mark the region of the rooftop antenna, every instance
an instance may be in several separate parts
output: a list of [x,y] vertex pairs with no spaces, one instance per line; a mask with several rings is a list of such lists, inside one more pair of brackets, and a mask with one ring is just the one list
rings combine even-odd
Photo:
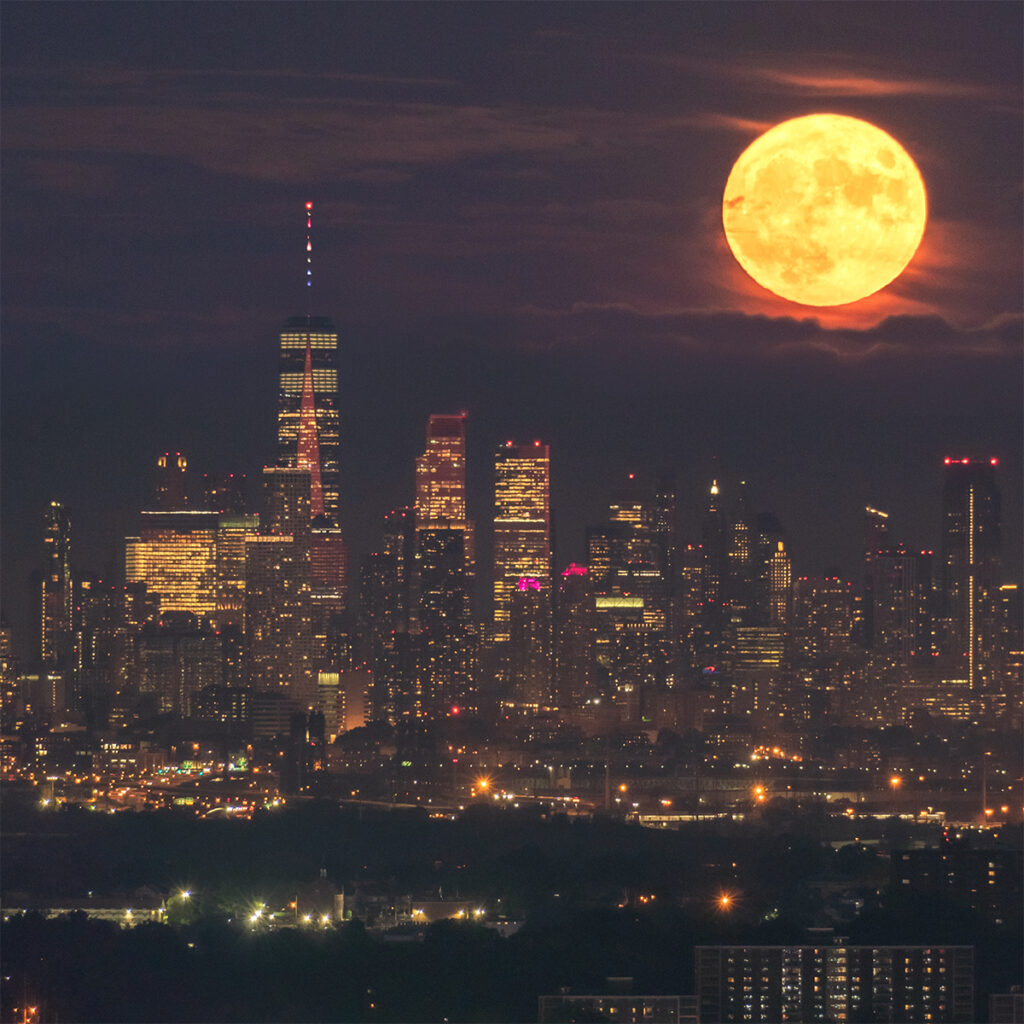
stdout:
[[313,205],[312,201],[305,201],[306,225],[306,270],[305,274],[306,284],[306,293],[307,319],[311,318],[311,301],[312,271],[311,267],[312,259],[311,224]]

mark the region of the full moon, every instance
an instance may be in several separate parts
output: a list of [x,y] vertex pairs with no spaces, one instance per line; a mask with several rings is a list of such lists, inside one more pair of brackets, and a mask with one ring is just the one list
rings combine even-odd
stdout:
[[813,306],[831,306],[854,302],[882,289],[900,275],[915,254],[923,236],[927,215],[927,198],[921,174],[908,152],[886,132],[863,120],[836,114],[816,114],[783,121],[760,136],[740,155],[730,173],[723,197],[723,225],[729,245],[740,266],[761,286],[790,301]]

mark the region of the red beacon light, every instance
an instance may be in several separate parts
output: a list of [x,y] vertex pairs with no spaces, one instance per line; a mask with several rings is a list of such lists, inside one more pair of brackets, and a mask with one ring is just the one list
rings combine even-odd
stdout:
[[313,209],[313,205],[312,201],[307,201],[305,204],[305,208],[307,211],[311,211]]
[[990,459],[990,463],[993,467],[998,465],[998,459],[994,457]]
[[944,464],[948,465],[951,464],[952,460],[950,457],[945,457],[944,462]]

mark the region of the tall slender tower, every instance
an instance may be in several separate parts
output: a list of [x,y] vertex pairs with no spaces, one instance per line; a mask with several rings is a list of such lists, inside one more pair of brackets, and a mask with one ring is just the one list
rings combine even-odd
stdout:
[[995,479],[998,459],[947,458],[945,460],[942,515],[942,556],[943,562],[942,611],[945,627],[945,645],[947,652],[964,661],[966,677],[972,690],[979,688],[991,661],[995,639],[995,604],[999,588],[1001,498]]
[[[330,318],[305,314],[287,320],[280,333],[278,417],[278,466],[310,470],[311,506],[314,516],[325,513],[337,526],[339,514],[339,419],[337,393],[338,383],[337,359],[338,335]],[[306,220],[306,275],[307,307],[312,281],[311,258],[311,228],[312,202],[305,203]]]
[[874,645],[876,628],[875,619],[875,603],[876,565],[880,556],[890,551],[890,544],[888,530],[889,513],[867,506],[864,511],[864,545],[865,555],[863,585],[862,620],[862,639],[864,646],[870,648]]
[[550,490],[550,448],[539,441],[521,445],[509,440],[496,452],[495,475],[494,564],[494,627],[496,641],[508,641],[510,634],[510,617],[513,595],[523,577],[534,580],[549,610],[551,599]]
[[40,656],[44,666],[55,666],[65,657],[70,637],[73,602],[70,556],[70,522],[67,510],[62,503],[53,500],[45,512],[44,559],[40,598]]

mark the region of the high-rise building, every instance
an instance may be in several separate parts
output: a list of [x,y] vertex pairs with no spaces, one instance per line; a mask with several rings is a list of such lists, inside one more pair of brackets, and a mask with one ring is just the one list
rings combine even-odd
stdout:
[[363,627],[368,643],[367,659],[372,670],[372,685],[370,689],[370,716],[394,721],[422,713],[422,693],[418,691],[411,665],[412,653],[409,634],[412,597],[411,581],[415,548],[414,512],[412,508],[402,507],[385,515],[381,547],[364,558],[361,569],[360,602]]
[[185,716],[194,714],[196,694],[205,687],[221,685],[222,679],[220,640],[209,627],[190,613],[170,612],[158,622],[147,623],[142,629],[136,644],[136,661],[139,693],[144,707],[152,713],[169,713]]
[[743,624],[752,624],[755,614],[754,558],[755,537],[747,501],[746,482],[741,480],[735,511],[729,526],[727,554],[728,577],[724,588],[724,595],[729,604],[731,617],[740,617]]
[[882,655],[889,666],[909,669],[918,639],[918,608],[919,588],[917,579],[918,557],[900,548],[877,551],[873,561],[872,577],[874,649]]
[[775,549],[768,557],[766,565],[766,573],[769,619],[772,624],[783,626],[787,625],[790,619],[792,588],[792,570],[790,558],[783,540],[776,540]]
[[49,667],[56,666],[67,657],[72,623],[73,594],[72,589],[70,523],[68,512],[63,503],[52,501],[46,511],[43,544],[43,567],[40,596],[40,657],[43,665]]
[[464,547],[467,572],[472,575],[474,559],[474,528],[467,516],[466,501],[466,412],[453,415],[431,415],[427,421],[425,453],[416,459],[416,531],[443,529],[464,532]]
[[236,516],[244,515],[246,510],[245,490],[246,474],[204,474],[202,478],[202,507],[208,510]]
[[327,606],[331,614],[341,614],[347,606],[347,565],[348,557],[347,546],[339,529],[316,520],[312,523],[311,549],[312,579],[315,597]]
[[796,638],[794,656],[801,665],[833,663],[849,651],[852,628],[852,584],[842,579],[837,570],[827,572],[822,578],[799,577],[794,583],[794,623]]
[[545,600],[538,580],[523,577],[517,584],[510,609],[509,678],[512,699],[518,707],[538,710],[551,703],[551,666],[552,660],[550,603]]
[[549,610],[551,598],[550,489],[550,448],[539,441],[521,445],[509,440],[497,450],[495,465],[494,575],[494,636],[497,641],[508,641],[512,596],[522,578],[535,579]]
[[418,646],[426,709],[431,713],[440,714],[452,706],[465,704],[470,695],[472,672],[472,658],[467,607],[465,556],[465,530],[433,528],[419,531],[416,559],[419,603],[418,616],[419,627]]
[[589,580],[587,566],[571,564],[560,575],[556,617],[556,676],[555,699],[561,708],[579,708],[592,698],[599,696],[596,657],[596,641],[597,617],[594,592]]
[[674,686],[677,642],[675,568],[675,486],[670,477],[660,476],[653,487],[640,483],[633,472],[610,496],[608,523],[587,528],[589,578],[597,600],[636,600],[641,611],[639,622],[633,621],[633,615],[601,614],[597,620],[601,631],[597,641],[601,659],[613,673],[617,686],[628,686],[630,694],[653,685]]
[[945,652],[964,662],[964,676],[973,692],[990,676],[997,630],[996,602],[1000,583],[1001,497],[996,484],[997,459],[947,458],[945,463],[942,503],[942,559],[943,563],[942,608],[945,630]]
[[727,557],[728,543],[724,519],[720,506],[720,490],[717,480],[713,480],[709,491],[708,504],[703,517],[701,533],[701,549],[703,557],[703,589],[702,623],[706,656],[716,660],[721,642],[723,629],[728,617],[725,611],[723,585],[727,583],[728,561]]
[[870,649],[873,645],[875,636],[874,613],[874,593],[877,557],[881,554],[888,551],[890,546],[888,531],[889,514],[869,506],[864,510],[864,572],[862,614],[860,626],[860,639],[864,646]]
[[245,606],[247,679],[255,689],[283,692],[303,706],[310,706],[316,699],[316,680],[313,670],[313,643],[310,598],[308,548],[304,548],[289,535],[263,534],[249,539],[246,545],[246,601]]
[[974,1019],[974,946],[850,946],[837,944],[818,946],[699,946],[695,947],[696,991],[699,1002],[699,1019],[707,1024],[730,1021],[794,1021],[815,1022],[877,1020],[908,1023],[926,1021],[966,1024]]
[[142,523],[139,536],[126,538],[125,577],[127,584],[144,583],[149,594],[158,597],[160,614],[171,611],[190,612],[201,618],[215,614],[218,601],[218,579],[217,546],[219,516],[214,512],[179,510],[175,511],[145,511],[141,513]]
[[165,452],[158,458],[155,479],[155,494],[154,509],[161,511],[178,511],[187,508],[189,504],[188,481],[188,461],[182,453]]
[[251,685],[260,690],[282,689],[302,707],[310,707],[316,700],[316,678],[311,596],[311,498],[310,471],[302,468],[268,467],[264,469],[266,500],[262,534],[246,538],[246,584],[245,611],[248,675]]
[[0,732],[7,734],[14,732],[19,723],[20,715],[24,705],[21,695],[18,667],[12,648],[12,635],[10,627],[4,620],[0,619]]
[[121,595],[115,587],[89,575],[81,574],[74,581],[75,602],[73,615],[72,694],[72,707],[85,713],[89,725],[104,725],[109,717],[112,692],[112,676],[117,632],[120,618]]
[[229,624],[244,628],[245,583],[245,552],[247,539],[259,533],[259,517],[255,515],[233,515],[219,514],[217,520],[216,549],[216,576],[217,584],[215,617],[218,626],[222,628]]
[[278,466],[305,469],[310,473],[311,508],[313,516],[324,513],[338,526],[340,501],[339,454],[338,373],[337,368],[338,335],[330,320],[324,317],[302,316],[290,318],[280,332],[278,420]]

